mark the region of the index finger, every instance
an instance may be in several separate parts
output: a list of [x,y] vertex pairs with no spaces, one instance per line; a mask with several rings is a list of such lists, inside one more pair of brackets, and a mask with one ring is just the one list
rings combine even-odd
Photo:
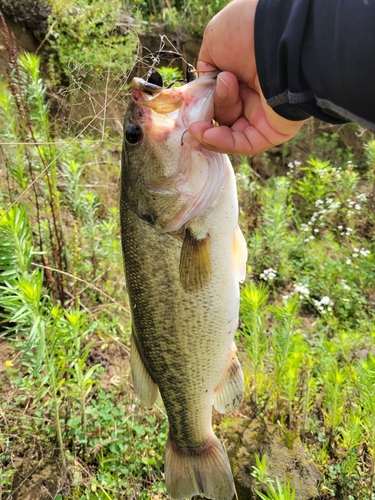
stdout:
[[197,71],[200,72],[210,72],[214,71],[218,69],[214,62],[206,45],[205,41],[204,39],[199,53],[197,65]]

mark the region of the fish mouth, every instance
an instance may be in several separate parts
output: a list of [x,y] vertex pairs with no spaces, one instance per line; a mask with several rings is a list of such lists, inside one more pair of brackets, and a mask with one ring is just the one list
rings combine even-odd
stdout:
[[150,108],[158,113],[167,114],[175,111],[180,108],[182,103],[181,94],[177,88],[163,88],[139,78],[133,78],[132,83],[132,98],[135,103]]
[[132,89],[134,90],[138,90],[153,97],[157,95],[162,91],[162,87],[159,86],[151,83],[140,78],[133,78],[132,85]]

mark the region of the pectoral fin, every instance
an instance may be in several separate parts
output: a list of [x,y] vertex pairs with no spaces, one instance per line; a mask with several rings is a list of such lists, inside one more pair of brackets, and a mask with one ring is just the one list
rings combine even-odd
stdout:
[[244,393],[244,378],[241,366],[235,352],[236,348],[234,342],[228,366],[223,378],[221,382],[215,391],[214,406],[219,413],[226,413],[240,406],[242,402]]
[[180,282],[185,292],[196,292],[202,289],[207,283],[211,275],[212,271],[210,248],[210,236],[208,235],[202,239],[197,239],[192,233],[189,228],[187,228],[181,250],[179,272],[180,270]]
[[143,405],[149,408],[153,406],[158,397],[159,392],[157,384],[152,380],[142,359],[137,346],[134,334],[131,335],[131,356],[130,360],[133,382],[136,393]]
[[245,279],[246,273],[247,249],[247,244],[245,239],[239,227],[237,226],[234,237],[233,244],[233,261],[234,271],[238,281],[242,283]]

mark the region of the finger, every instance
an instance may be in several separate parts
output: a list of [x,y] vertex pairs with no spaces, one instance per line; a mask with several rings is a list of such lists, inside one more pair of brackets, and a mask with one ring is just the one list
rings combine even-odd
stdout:
[[189,127],[189,131],[205,148],[215,152],[248,155],[253,155],[267,150],[275,146],[267,140],[261,133],[251,126],[246,127],[243,132],[239,131],[232,131],[229,127],[223,126],[215,127],[205,122],[196,122]]
[[198,72],[211,72],[216,70],[217,68],[211,56],[210,52],[207,47],[206,40],[206,38],[204,37],[201,48],[199,53],[198,60],[196,68]]
[[239,91],[239,84],[237,78],[231,73],[227,72],[223,72],[218,75],[216,85],[214,99],[214,104],[215,118],[220,125],[232,125],[241,115],[243,106]]
[[202,136],[202,145],[208,149],[216,148],[213,150],[220,152],[234,154],[253,155],[267,150],[275,146],[265,138],[257,129],[252,126],[248,126],[243,132],[239,131],[232,131],[229,127],[223,126],[219,126],[205,131]]
[[218,69],[217,67],[212,64],[205,62],[201,60],[202,61],[198,61],[196,70],[197,68],[198,73],[202,73],[203,74],[208,72],[212,72]]

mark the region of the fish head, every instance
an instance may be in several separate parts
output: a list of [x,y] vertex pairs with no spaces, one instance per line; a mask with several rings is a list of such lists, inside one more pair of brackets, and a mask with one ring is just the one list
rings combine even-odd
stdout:
[[132,95],[125,119],[124,130],[122,179],[122,196],[130,208],[142,218],[154,224],[162,232],[179,230],[192,213],[188,210],[188,215],[183,215],[188,205],[194,204],[194,193],[201,192],[207,181],[207,158],[211,153],[204,149],[188,132],[189,125],[196,121],[212,121],[214,115],[213,100],[216,72],[199,78],[185,85],[179,87],[163,88],[139,78],[134,78],[132,82]]

